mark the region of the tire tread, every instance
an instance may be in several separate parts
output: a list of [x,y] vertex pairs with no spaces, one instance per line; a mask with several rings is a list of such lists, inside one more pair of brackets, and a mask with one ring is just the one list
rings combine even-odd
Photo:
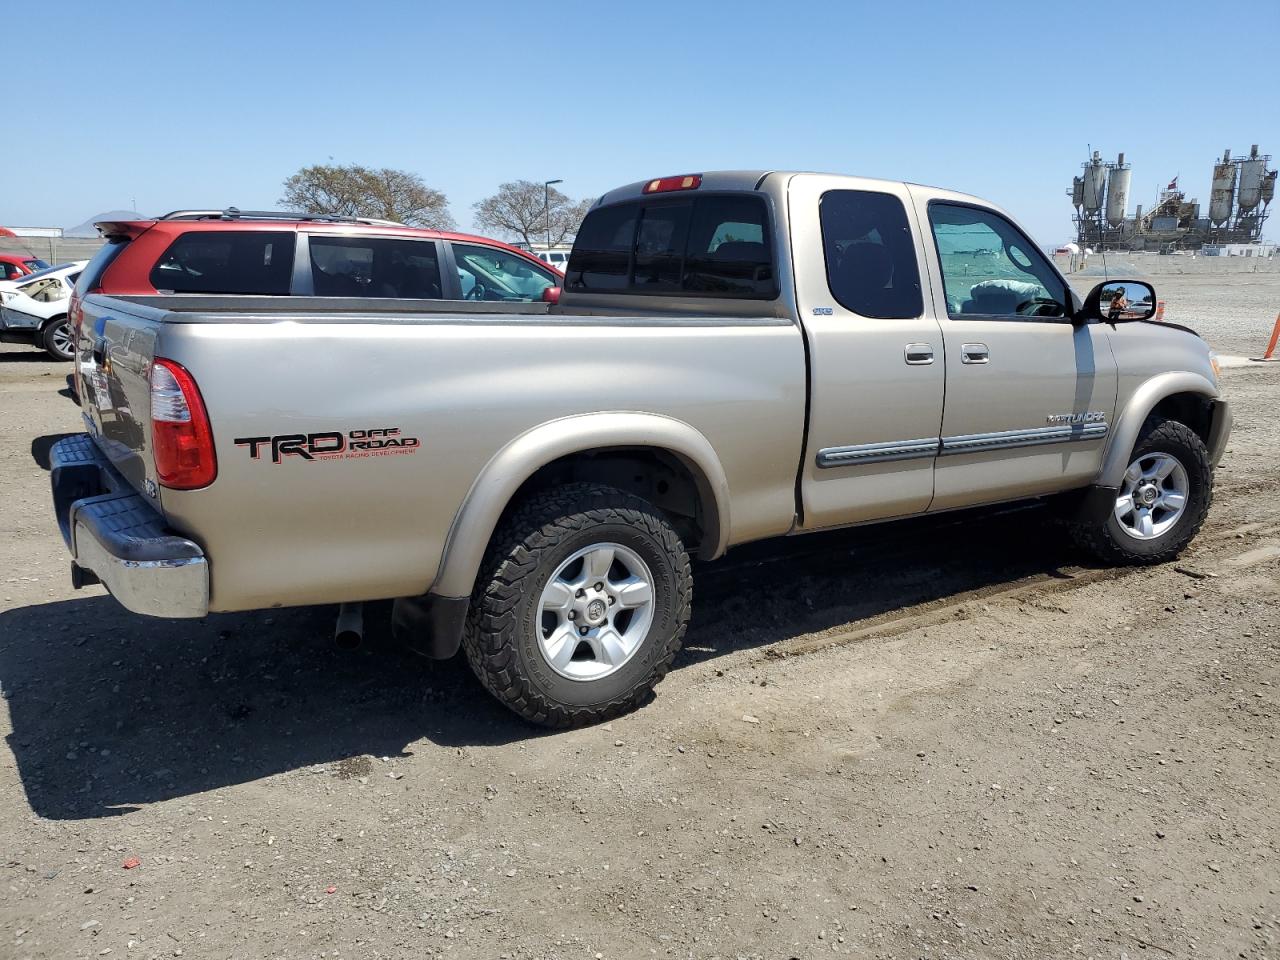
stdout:
[[[692,599],[692,582],[689,557],[678,535],[653,506],[639,497],[602,483],[574,482],[535,493],[509,513],[490,540],[473,593],[463,638],[463,648],[475,674],[489,692],[510,709],[535,724],[562,729],[598,723],[634,709],[642,703],[665,676],[682,644]],[[656,540],[674,563],[677,592],[674,598],[676,630],[665,642],[649,674],[622,694],[604,702],[587,706],[567,705],[544,697],[521,673],[514,636],[517,605],[525,591],[524,584],[539,571],[543,556],[568,536],[601,523],[620,523],[641,528]]]
[[1196,454],[1189,462],[1183,462],[1193,493],[1198,486],[1204,494],[1198,498],[1194,513],[1179,534],[1158,551],[1150,553],[1138,553],[1125,548],[1129,545],[1115,536],[1109,522],[1109,516],[1101,521],[1075,522],[1069,525],[1073,538],[1079,547],[1107,565],[1154,565],[1174,560],[1196,536],[1205,520],[1212,501],[1214,476],[1207,450],[1201,438],[1188,426],[1176,420],[1151,420],[1145,425],[1130,456],[1132,462],[1140,451],[1149,448],[1157,449],[1162,445],[1182,446]]

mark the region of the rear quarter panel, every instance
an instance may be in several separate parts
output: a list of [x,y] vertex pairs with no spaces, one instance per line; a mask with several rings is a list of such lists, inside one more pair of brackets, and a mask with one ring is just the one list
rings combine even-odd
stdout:
[[[795,472],[803,437],[805,370],[800,332],[790,322],[656,322],[635,318],[613,321],[539,317],[508,322],[442,319],[425,322],[213,322],[165,324],[157,351],[182,363],[195,376],[210,414],[219,464],[218,480],[202,491],[162,491],[163,509],[175,528],[201,543],[211,560],[211,608],[227,610],[417,595],[433,583],[451,525],[477,476],[498,451],[523,432],[560,417],[606,411],[653,412],[688,422],[711,442],[726,472],[732,498],[730,543],[786,532],[793,521]],[[238,439],[391,429],[419,444],[393,452],[311,459],[285,453],[274,463],[268,443],[255,459]]]

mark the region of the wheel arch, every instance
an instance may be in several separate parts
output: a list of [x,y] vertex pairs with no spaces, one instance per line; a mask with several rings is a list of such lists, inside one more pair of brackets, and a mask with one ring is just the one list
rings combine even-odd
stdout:
[[1115,422],[1099,476],[1098,485],[1105,487],[1118,487],[1128,464],[1128,458],[1136,443],[1143,426],[1154,413],[1185,423],[1209,446],[1215,434],[1214,419],[1218,390],[1210,380],[1197,373],[1179,371],[1161,374],[1151,378],[1134,390]]
[[635,491],[626,481],[627,471],[645,463],[670,473],[669,488],[678,499],[681,480],[689,482],[695,511],[691,519],[699,557],[710,559],[725,552],[729,531],[729,496],[727,479],[716,452],[706,437],[688,423],[663,415],[633,412],[613,412],[572,416],[544,423],[521,434],[496,453],[479,474],[452,523],[432,594],[450,597],[469,597],[490,539],[507,509],[531,490],[557,482],[565,476],[605,480]]

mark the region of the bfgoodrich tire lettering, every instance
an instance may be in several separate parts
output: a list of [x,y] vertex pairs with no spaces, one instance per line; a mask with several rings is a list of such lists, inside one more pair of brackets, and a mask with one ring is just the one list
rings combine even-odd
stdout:
[[[1129,458],[1129,466],[1136,476],[1141,473],[1141,466],[1157,467],[1163,470],[1173,469],[1181,487],[1185,482],[1185,500],[1174,522],[1161,532],[1144,538],[1133,532],[1136,525],[1130,511],[1131,503],[1119,504],[1104,517],[1074,524],[1072,530],[1077,542],[1101,561],[1110,564],[1153,564],[1175,559],[1195,536],[1203,523],[1212,501],[1213,475],[1208,452],[1201,438],[1186,425],[1174,420],[1150,420],[1145,426]],[[1121,495],[1126,495],[1131,482],[1121,487]]]
[[[682,641],[689,617],[692,589],[689,558],[679,537],[659,511],[643,499],[603,484],[572,483],[536,494],[513,511],[494,536],[484,560],[467,619],[463,645],[472,668],[485,687],[509,708],[532,722],[551,727],[571,727],[601,721],[627,711],[642,703],[665,675]],[[543,628],[543,590],[567,559],[596,544],[618,544],[639,558],[652,578],[651,621],[640,644],[620,666],[595,679],[574,679],[551,667],[539,637]]]

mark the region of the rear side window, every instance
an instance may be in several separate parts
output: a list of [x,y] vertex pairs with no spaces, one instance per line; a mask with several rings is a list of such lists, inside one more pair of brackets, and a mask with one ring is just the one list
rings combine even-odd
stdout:
[[633,285],[640,292],[678,291],[682,289],[684,260],[693,205],[691,201],[679,203],[650,204],[644,209],[636,237]]
[[287,295],[290,290],[295,242],[294,232],[276,232],[190,231],[178,237],[159,260],[150,275],[151,285],[157,290],[184,293],[267,295]]
[[436,241],[361,237],[311,235],[309,241],[314,292],[318,296],[408,299],[441,299],[441,276]]
[[761,197],[738,195],[629,203],[598,209],[588,213],[568,261],[567,286],[573,290],[769,298],[777,293],[766,204]]
[[635,237],[636,220],[640,210],[640,204],[625,204],[595,210],[587,215],[577,235],[569,264],[572,288],[586,290],[621,290],[629,286],[630,259]]
[[102,247],[101,247],[79,275],[76,282],[76,288],[82,294],[91,292],[99,287],[103,275],[107,269],[127,246],[131,240],[121,237],[110,238]]
[[697,199],[689,237],[684,286],[686,293],[771,298],[776,292],[769,239],[767,235],[765,203],[760,199],[752,197],[710,197]]
[[836,301],[852,312],[868,318],[914,318],[922,315],[923,305],[917,259],[904,206],[898,198],[889,194],[870,191],[835,190],[824,193],[820,202],[820,218],[829,288]]

